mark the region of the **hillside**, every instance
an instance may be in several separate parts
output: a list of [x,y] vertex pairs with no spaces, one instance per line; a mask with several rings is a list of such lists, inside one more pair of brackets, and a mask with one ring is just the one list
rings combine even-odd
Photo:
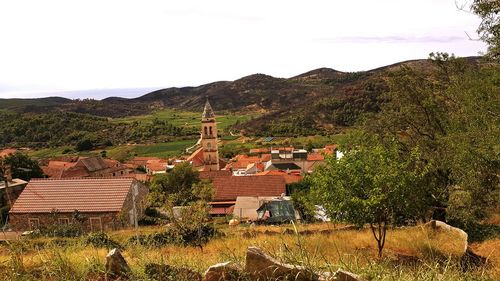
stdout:
[[[307,134],[327,130],[335,131],[354,124],[363,114],[377,112],[380,105],[377,97],[387,89],[387,79],[390,73],[402,67],[409,67],[421,72],[431,72],[435,66],[428,60],[412,60],[362,72],[347,73],[327,68],[320,68],[289,78],[277,78],[262,74],[256,74],[244,77],[234,81],[220,81],[195,87],[169,88],[155,91],[137,98],[130,99],[122,98],[109,98],[102,100],[70,100],[61,98],[0,100],[0,109],[24,113],[35,113],[51,111],[65,111],[89,114],[106,117],[121,117],[147,114],[156,109],[165,108],[200,111],[207,96],[216,111],[246,112],[250,111],[262,113],[261,117],[251,120],[244,124],[237,124],[236,128],[245,130],[255,134],[286,135]],[[468,60],[475,64],[480,58],[471,56]]]

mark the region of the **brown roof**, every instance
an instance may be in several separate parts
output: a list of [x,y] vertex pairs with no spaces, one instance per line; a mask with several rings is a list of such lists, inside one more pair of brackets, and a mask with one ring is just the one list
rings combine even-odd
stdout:
[[268,153],[270,152],[270,148],[253,148],[255,149],[250,149],[250,153],[253,154],[257,154]]
[[199,149],[192,153],[190,157],[188,157],[186,161],[189,162],[191,162],[192,166],[197,167],[202,166],[204,165],[203,156],[203,148],[199,148]]
[[166,171],[167,165],[168,165],[168,161],[167,160],[159,159],[157,160],[148,160],[146,164],[146,167],[151,170],[154,171]]
[[57,210],[60,212],[72,212],[75,210],[82,212],[119,212],[122,208],[128,193],[135,179],[128,177],[121,177],[117,178],[83,178],[61,179],[32,179],[28,184],[15,203],[10,211],[12,213],[49,213],[53,210]]
[[285,172],[274,170],[269,170],[267,171],[261,172],[256,174],[256,176],[279,176],[283,177],[286,183],[286,184],[290,184],[300,182],[302,178],[302,176],[301,175],[293,174],[289,174]]
[[286,192],[284,178],[280,176],[227,176],[223,177],[214,177],[212,180],[215,191],[214,201],[229,200],[234,200],[239,196],[279,196]]
[[307,161],[322,161],[324,160],[324,156],[320,153],[309,153],[307,156]]
[[105,160],[101,157],[97,156],[96,157],[82,158],[78,161],[80,162],[86,167],[89,172],[92,172],[105,169],[109,167]]
[[200,171],[199,174],[199,178],[202,179],[212,179],[216,177],[227,176],[231,176],[232,174],[233,173],[229,170],[220,170],[216,171]]

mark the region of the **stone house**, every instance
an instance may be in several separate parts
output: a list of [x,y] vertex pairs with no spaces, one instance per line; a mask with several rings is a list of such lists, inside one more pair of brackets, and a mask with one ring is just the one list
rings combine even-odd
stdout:
[[120,177],[128,175],[130,173],[131,169],[116,160],[103,158],[99,156],[92,157],[79,157],[76,162],[56,161],[49,161],[48,165],[42,167],[45,174],[52,178],[65,178],[88,177]]
[[20,231],[33,230],[56,224],[80,224],[85,232],[116,230],[134,225],[136,219],[140,219],[144,215],[145,202],[148,189],[144,184],[131,177],[110,177],[108,178],[83,178],[61,179],[32,179],[26,187],[12,207],[9,213],[9,225],[13,230]]

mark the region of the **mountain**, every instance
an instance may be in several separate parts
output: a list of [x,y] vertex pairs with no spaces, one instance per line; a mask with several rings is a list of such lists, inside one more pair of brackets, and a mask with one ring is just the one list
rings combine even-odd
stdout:
[[[219,81],[195,87],[169,88],[158,90],[139,97],[130,99],[112,97],[101,100],[70,100],[61,98],[0,100],[0,108],[24,113],[53,111],[67,111],[109,117],[146,114],[152,110],[160,108],[172,108],[188,110],[201,111],[206,98],[209,99],[215,111],[231,111],[235,112],[248,111],[257,111],[262,113],[261,117],[252,120],[245,124],[238,124],[237,128],[257,133],[278,135],[283,134],[306,134],[325,130],[334,130],[354,124],[363,114],[377,112],[380,108],[379,95],[388,89],[387,79],[391,72],[406,67],[425,73],[433,70],[436,66],[429,60],[411,60],[367,71],[347,73],[328,68],[320,68],[289,78],[277,78],[263,74],[250,75],[234,81]],[[466,59],[472,63],[476,63],[480,57],[471,57]]]

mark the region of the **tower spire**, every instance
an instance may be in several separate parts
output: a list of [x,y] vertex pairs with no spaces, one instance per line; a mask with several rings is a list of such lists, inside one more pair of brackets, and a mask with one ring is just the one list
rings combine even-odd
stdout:
[[208,100],[208,97],[206,97],[206,101],[203,112],[202,117],[203,118],[214,118],[215,116],[215,115],[210,104]]

